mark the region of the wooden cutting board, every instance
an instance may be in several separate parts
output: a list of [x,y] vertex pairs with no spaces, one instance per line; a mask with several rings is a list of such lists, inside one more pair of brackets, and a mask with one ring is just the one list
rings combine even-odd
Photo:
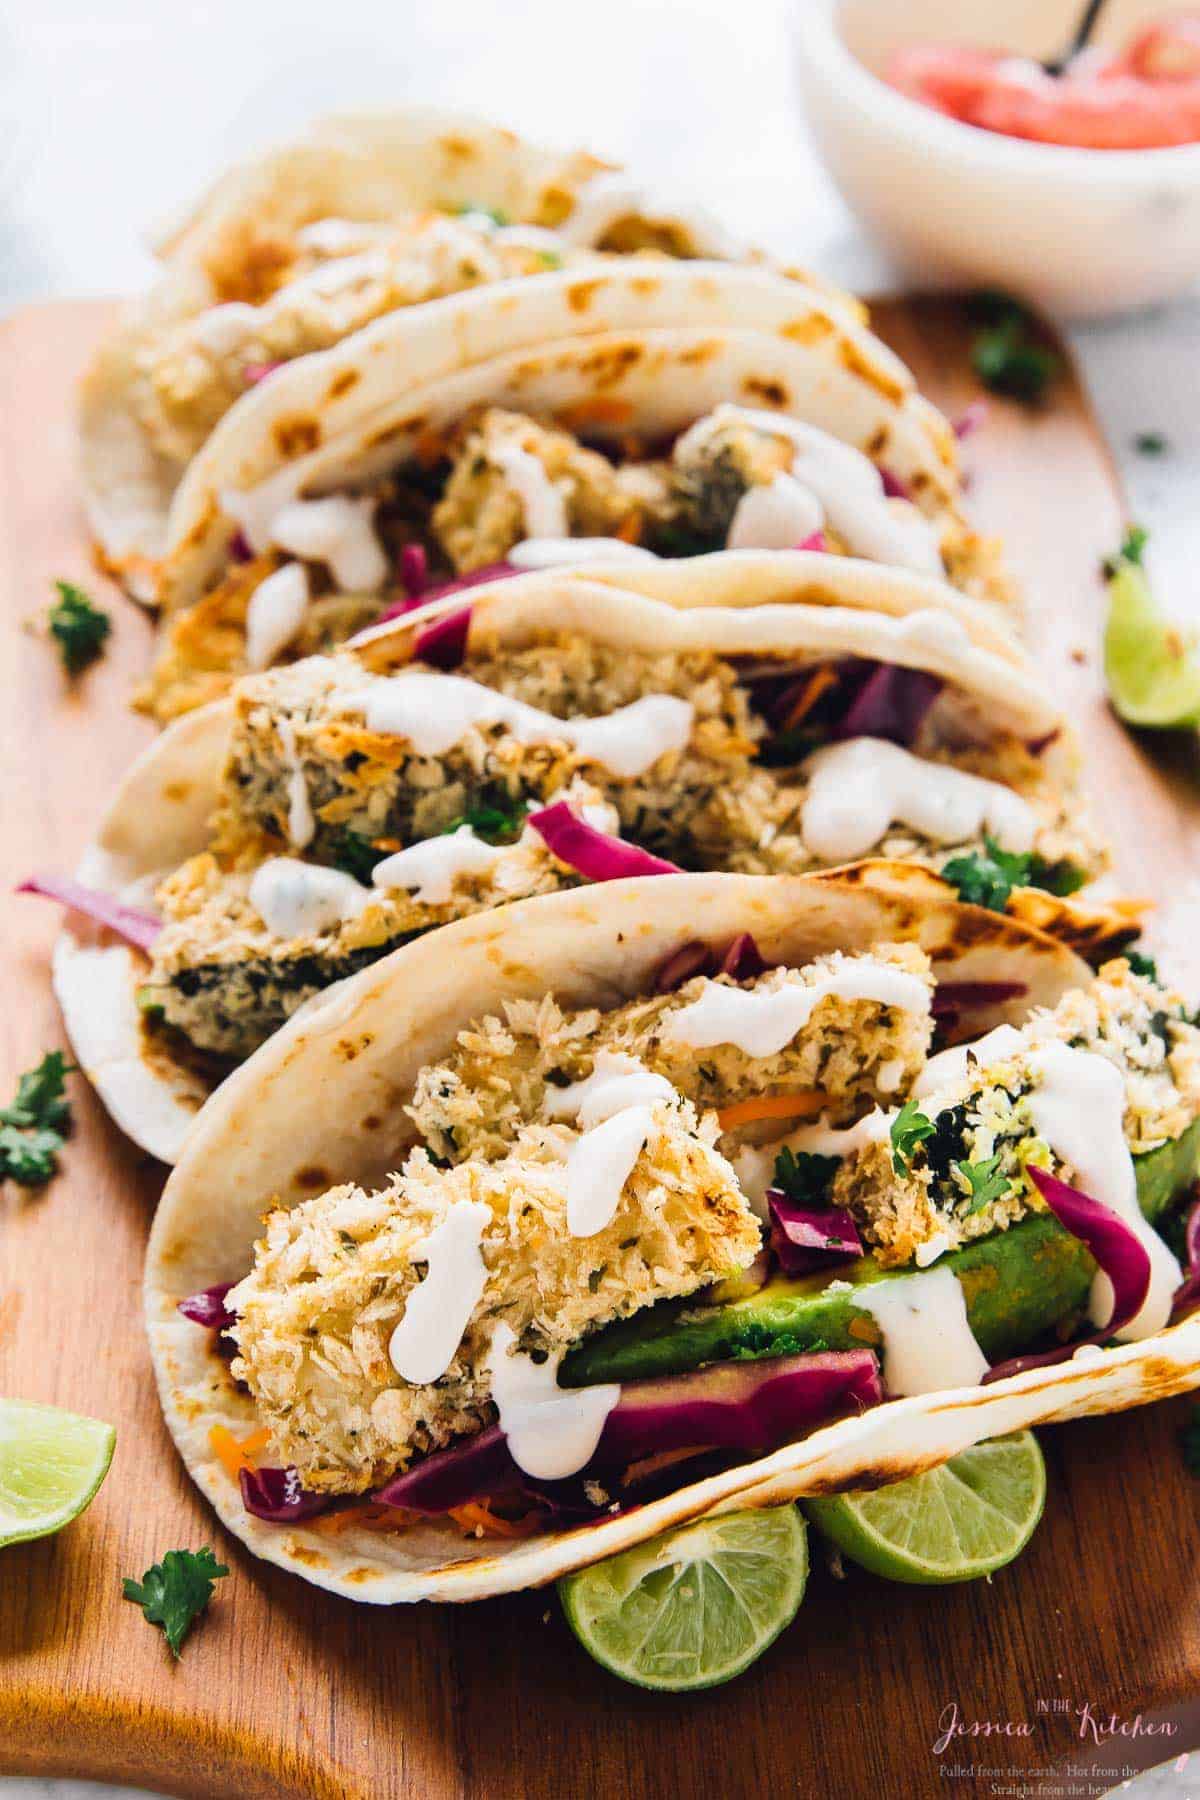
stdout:
[[[1200,1487],[1186,1475],[1175,1439],[1186,1402],[1044,1432],[1050,1470],[1048,1515],[1025,1557],[992,1581],[949,1590],[901,1589],[850,1571],[841,1583],[818,1561],[800,1618],[750,1675],[706,1697],[653,1697],[610,1680],[575,1645],[548,1591],[465,1608],[376,1610],[331,1598],[253,1560],[225,1536],[186,1478],[159,1418],[139,1318],[140,1257],[162,1173],[123,1141],[78,1080],[72,1084],[77,1126],[58,1178],[42,1193],[0,1196],[0,1391],[93,1413],[117,1423],[118,1445],[110,1476],[87,1515],[58,1537],[0,1554],[0,1770],[104,1776],[185,1795],[354,1800],[725,1795],[906,1796],[992,1793],[984,1767],[1034,1773],[1088,1765],[1096,1793],[1121,1774],[1200,1744]],[[148,734],[124,700],[149,651],[149,624],[92,573],[74,489],[70,391],[107,309],[82,302],[27,311],[0,328],[0,756],[3,983],[0,1011],[0,1103],[21,1071],[64,1040],[46,978],[56,911],[10,892],[34,868],[72,868],[110,788]],[[1104,707],[1096,661],[1100,555],[1118,542],[1122,518],[1110,460],[1076,381],[1066,379],[1038,417],[1000,403],[966,453],[976,517],[1003,533],[1030,600],[1035,651],[1081,731],[1090,757],[1090,784],[1131,890],[1170,896],[1200,872],[1200,787],[1184,746],[1148,751],[1118,728]],[[169,1548],[211,1543],[233,1570],[177,1665],[120,1587]],[[879,308],[878,323],[932,397],[954,414],[972,397],[963,324],[951,304],[914,301]],[[56,575],[80,580],[114,610],[109,655],[72,687],[39,630]],[[1094,1716],[1149,1714],[1175,1731],[1098,1746],[1076,1710],[1090,1701]],[[956,1705],[960,1722],[1007,1723],[1008,1733],[935,1747]]]

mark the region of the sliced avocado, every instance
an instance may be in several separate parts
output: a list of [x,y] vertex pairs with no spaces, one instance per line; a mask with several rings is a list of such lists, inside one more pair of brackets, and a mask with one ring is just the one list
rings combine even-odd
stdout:
[[[903,1279],[916,1271],[884,1269],[869,1255],[828,1275],[775,1276],[751,1296],[723,1304],[702,1304],[693,1299],[661,1305],[601,1331],[569,1354],[562,1366],[560,1381],[574,1386],[683,1372],[711,1361],[879,1346],[881,1334],[874,1316],[855,1305],[855,1290],[886,1279]],[[1055,1327],[1069,1326],[1085,1306],[1096,1265],[1082,1244],[1048,1214],[1031,1214],[1009,1229],[978,1240],[941,1258],[938,1267],[950,1267],[961,1280],[971,1328],[986,1357],[993,1362],[1027,1349]],[[1197,1120],[1181,1138],[1135,1159],[1140,1202],[1147,1218],[1156,1219],[1187,1195],[1200,1161],[1200,1124]]]

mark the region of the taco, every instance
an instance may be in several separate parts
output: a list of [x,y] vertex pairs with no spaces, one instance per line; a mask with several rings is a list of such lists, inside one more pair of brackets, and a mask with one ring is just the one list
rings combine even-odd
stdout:
[[[164,548],[169,500],[190,458],[241,395],[284,363],[327,348],[383,315],[468,289],[562,268],[601,267],[615,255],[744,260],[753,254],[705,216],[652,199],[623,171],[586,153],[549,151],[499,127],[416,107],[398,113],[331,118],[315,123],[302,137],[230,170],[158,238],[165,267],[151,292],[125,307],[84,379],[81,416],[84,487],[90,522],[105,558],[141,599],[153,598],[153,564]],[[847,297],[829,296],[853,318],[861,310]]]
[[159,588],[167,617],[157,661],[139,703],[162,722],[224,691],[235,673],[332,647],[396,606],[502,570],[618,558],[632,563],[729,549],[811,547],[855,555],[949,582],[985,601],[1009,596],[994,546],[972,532],[961,515],[953,433],[913,391],[910,377],[881,344],[810,291],[760,270],[664,264],[648,271],[623,261],[596,275],[550,274],[381,320],[330,351],[302,359],[243,397],[192,462],[174,503]]
[[359,1601],[469,1600],[547,1581],[717,1508],[761,1505],[909,1476],[985,1438],[1052,1419],[1119,1409],[1200,1385],[1200,1323],[1171,1323],[1183,1272],[1167,1241],[1195,1175],[1200,1137],[1200,1034],[1179,995],[1118,959],[1094,975],[1072,952],[1024,923],[956,903],[924,872],[881,865],[811,877],[681,876],[543,897],[448,926],[430,946],[404,947],[280,1033],[208,1106],[165,1192],[148,1245],[146,1300],[151,1349],[167,1422],[189,1470],[231,1531],[261,1557]]
[[[1137,933],[1129,911],[1065,898],[1104,867],[1105,852],[1084,817],[1073,738],[1015,647],[971,602],[853,558],[742,552],[689,564],[695,605],[671,604],[683,572],[665,565],[584,576],[552,570],[476,587],[469,609],[452,599],[393,621],[350,650],[241,679],[231,698],[178,720],[131,771],[82,870],[104,921],[113,903],[154,908],[132,932],[136,948],[98,947],[68,933],[56,957],[56,986],[76,1050],[123,1126],[146,1147],[171,1161],[196,1099],[319,993],[415,936],[469,913],[592,880],[677,869],[793,873],[881,854],[945,871],[977,897],[1050,925],[1095,958]],[[128,1104],[128,1064],[153,1069],[162,1105]],[[88,1044],[102,1012],[105,1043]]]

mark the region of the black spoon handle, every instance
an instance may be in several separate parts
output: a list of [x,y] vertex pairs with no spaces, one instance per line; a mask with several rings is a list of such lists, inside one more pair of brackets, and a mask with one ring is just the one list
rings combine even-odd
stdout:
[[1070,63],[1088,44],[1106,0],[1088,0],[1072,39],[1065,53],[1058,58],[1049,60],[1042,65],[1050,75],[1061,75]]

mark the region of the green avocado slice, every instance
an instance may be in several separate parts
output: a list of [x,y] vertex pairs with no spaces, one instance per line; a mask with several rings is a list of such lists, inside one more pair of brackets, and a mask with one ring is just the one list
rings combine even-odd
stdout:
[[[711,1361],[879,1346],[881,1333],[873,1316],[855,1304],[855,1290],[886,1279],[903,1279],[906,1271],[884,1270],[868,1255],[831,1275],[775,1276],[750,1296],[720,1304],[699,1304],[693,1299],[661,1305],[600,1331],[566,1356],[559,1375],[563,1386],[578,1386],[684,1372]],[[971,1328],[986,1357],[992,1362],[1020,1353],[1056,1326],[1069,1326],[1084,1308],[1096,1265],[1083,1245],[1047,1214],[1031,1214],[1007,1230],[975,1241],[939,1260],[961,1280]],[[1140,1204],[1148,1219],[1156,1221],[1184,1200],[1200,1166],[1200,1122],[1196,1120],[1181,1137],[1135,1159]]]

